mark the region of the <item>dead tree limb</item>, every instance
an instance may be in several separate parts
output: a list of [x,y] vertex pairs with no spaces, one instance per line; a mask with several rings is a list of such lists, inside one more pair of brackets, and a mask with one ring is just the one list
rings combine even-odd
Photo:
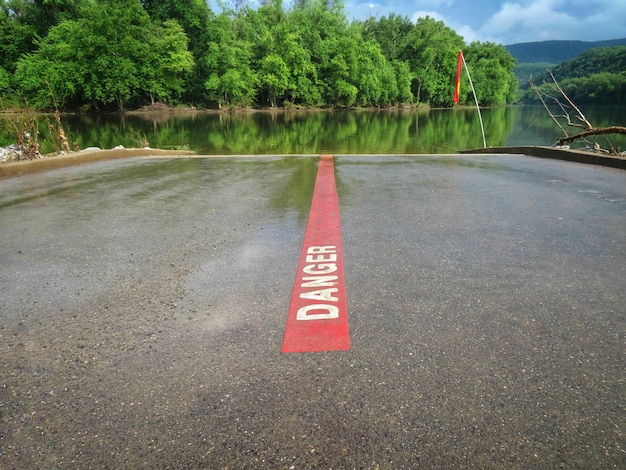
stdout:
[[555,123],[562,131],[567,138],[568,134],[556,117],[550,110],[544,98],[544,94],[539,88],[535,86],[531,79],[529,83],[531,87],[535,92],[546,110],[551,118]]
[[[561,87],[551,71],[546,70],[551,78],[553,83],[545,83],[546,87],[551,91],[547,91],[536,86],[530,80],[530,85],[536,94],[551,118],[563,133],[563,137],[557,140],[555,144],[559,146],[579,140],[585,141],[588,137],[599,135],[618,134],[626,135],[626,127],[620,126],[610,126],[599,128],[594,128],[579,108],[567,95]],[[593,144],[594,150],[612,154],[619,153],[619,149],[614,148],[609,142],[610,150],[602,150],[597,142]],[[548,105],[548,101],[557,106],[564,114],[555,114]],[[568,134],[568,129],[573,127],[584,130],[573,135]]]
[[557,141],[555,145],[561,145],[572,142],[579,139],[583,139],[595,135],[618,134],[626,135],[626,127],[620,126],[610,126],[596,129],[592,129],[578,134],[562,138]]
[[564,98],[568,103],[576,112],[575,117],[583,123],[583,127],[588,130],[592,130],[593,126],[591,124],[586,118],[580,109],[576,106],[562,89],[558,83],[551,70],[547,70],[554,83],[556,89]]

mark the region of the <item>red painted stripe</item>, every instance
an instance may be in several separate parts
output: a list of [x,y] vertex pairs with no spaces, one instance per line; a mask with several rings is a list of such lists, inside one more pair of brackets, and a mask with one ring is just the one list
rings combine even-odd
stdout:
[[314,191],[311,208],[292,296],[282,348],[282,352],[312,352],[350,349],[350,345],[344,276],[339,206],[334,173],[333,156],[323,155],[320,160]]

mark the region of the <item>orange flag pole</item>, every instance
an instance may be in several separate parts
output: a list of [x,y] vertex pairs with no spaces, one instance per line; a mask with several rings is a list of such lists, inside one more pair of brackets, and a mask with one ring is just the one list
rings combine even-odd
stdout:
[[454,103],[459,103],[460,81],[462,71],[463,59],[462,51],[459,51],[458,56],[457,70],[455,86],[454,99]]
[[460,78],[462,66],[464,66],[467,74],[472,91],[474,96],[480,123],[483,143],[483,148],[487,148],[484,127],[480,110],[476,94],[469,70],[465,61],[462,51],[459,51],[458,56],[457,73],[455,87],[454,99],[454,103],[458,103],[459,99],[460,83]]

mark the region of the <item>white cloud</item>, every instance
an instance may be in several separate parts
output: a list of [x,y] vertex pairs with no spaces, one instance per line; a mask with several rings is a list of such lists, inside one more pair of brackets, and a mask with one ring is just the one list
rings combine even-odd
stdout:
[[534,0],[530,2],[511,2],[503,3],[499,10],[482,24],[477,32],[483,39],[506,44],[518,42],[526,42],[556,39],[569,39],[592,40],[617,38],[626,36],[623,20],[626,16],[626,8],[622,0],[617,5],[612,2],[597,2],[605,5],[596,5],[596,8],[583,8],[571,1],[557,0]]
[[482,41],[482,36],[478,34],[475,30],[468,25],[463,25],[458,27],[449,26],[453,29],[463,38],[465,43],[469,44],[475,41]]
[[442,21],[448,25],[448,23],[443,16],[436,11],[417,11],[412,14],[411,19],[415,24],[419,18],[423,18],[427,16],[438,21]]
[[418,3],[424,8],[433,8],[450,7],[454,6],[455,2],[455,0],[423,0]]
[[552,9],[561,2],[555,1],[539,1],[525,7],[517,3],[505,3],[500,10],[483,24],[480,31],[488,36],[497,38],[521,35],[529,39],[538,41],[550,38],[558,38],[559,30],[568,31],[572,28],[573,18],[566,14]]
[[431,10],[429,11],[423,10],[421,11],[417,11],[412,14],[411,19],[415,24],[419,18],[423,18],[427,16],[435,20],[444,22],[446,26],[454,31],[463,38],[466,43],[470,43],[474,41],[478,41],[482,40],[482,36],[469,25],[456,22],[441,14],[437,11]]

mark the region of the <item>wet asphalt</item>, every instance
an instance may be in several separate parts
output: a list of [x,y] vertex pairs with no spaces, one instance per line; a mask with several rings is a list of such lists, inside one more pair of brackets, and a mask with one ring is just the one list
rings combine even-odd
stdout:
[[469,156],[339,156],[334,159],[340,200],[351,351],[283,355],[280,350],[318,162],[317,157],[148,158],[107,161],[0,180],[0,469],[188,468],[368,469],[451,468],[540,468],[595,469],[626,468],[626,171],[511,155]]

